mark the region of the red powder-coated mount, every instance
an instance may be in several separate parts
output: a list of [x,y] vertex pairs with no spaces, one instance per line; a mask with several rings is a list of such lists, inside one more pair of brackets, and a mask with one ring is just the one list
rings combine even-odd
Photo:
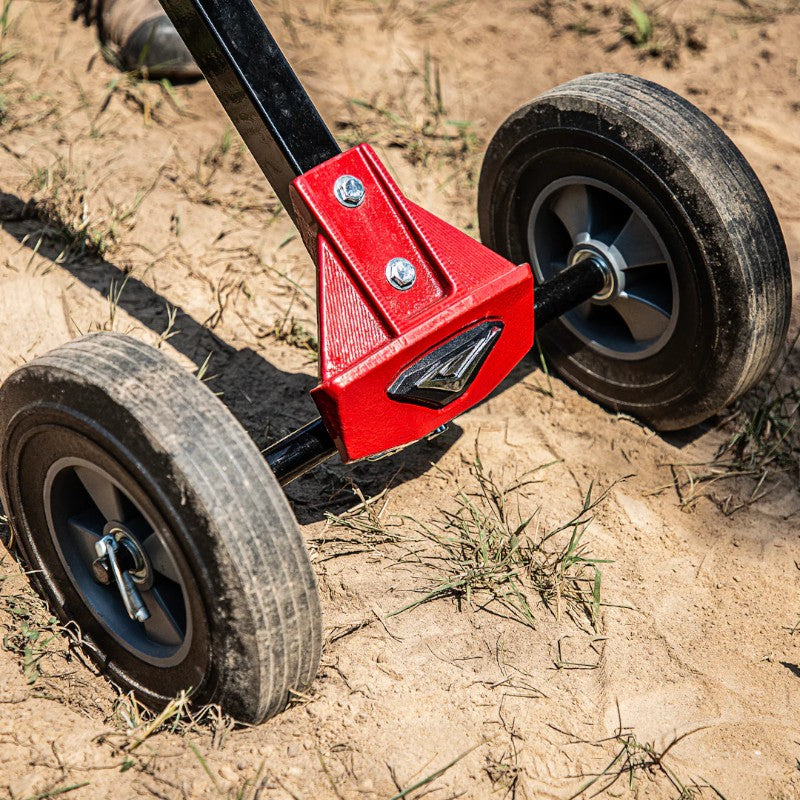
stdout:
[[[418,440],[485,398],[529,351],[533,342],[533,280],[529,265],[515,266],[404,197],[369,145],[359,146],[301,175],[291,184],[291,195],[303,241],[318,265],[318,304],[321,383],[311,393],[344,462],[352,461]],[[441,409],[390,398],[387,390],[408,367],[458,334],[485,320],[503,323],[499,338],[465,393]],[[353,209],[340,203],[333,192],[338,177],[351,174],[362,182],[366,191],[362,204]],[[416,267],[416,283],[405,292],[394,288],[386,278],[386,265],[394,258],[405,258]]]

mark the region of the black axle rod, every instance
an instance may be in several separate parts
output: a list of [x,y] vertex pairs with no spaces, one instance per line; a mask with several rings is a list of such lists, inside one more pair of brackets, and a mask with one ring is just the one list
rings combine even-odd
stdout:
[[[553,321],[563,314],[587,301],[605,287],[607,277],[604,269],[596,259],[589,258],[558,274],[555,278],[541,284],[535,291],[534,318],[537,330]],[[334,442],[321,419],[317,418],[267,449],[264,454],[267,462],[281,485],[285,485],[299,477],[334,455],[337,451]]]
[[534,291],[534,324],[537,331],[569,311],[584,303],[605,288],[608,275],[606,270],[598,259],[589,257],[562,271],[553,278],[540,284]]
[[269,447],[264,453],[268,464],[282,486],[296,479],[336,454],[337,449],[321,418],[317,418]]

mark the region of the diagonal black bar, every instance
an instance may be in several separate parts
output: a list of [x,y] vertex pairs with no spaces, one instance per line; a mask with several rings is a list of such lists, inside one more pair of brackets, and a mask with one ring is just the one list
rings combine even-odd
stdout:
[[339,154],[339,147],[250,0],[161,0],[161,4],[183,39],[227,113],[289,214],[293,216],[288,190],[290,182],[296,177]]

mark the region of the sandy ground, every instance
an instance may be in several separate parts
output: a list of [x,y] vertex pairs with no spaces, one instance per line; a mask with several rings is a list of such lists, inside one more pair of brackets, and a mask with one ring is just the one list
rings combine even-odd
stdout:
[[[673,466],[710,461],[729,432],[712,425],[670,439],[603,410],[538,370],[532,357],[486,402],[459,419],[446,435],[377,464],[326,467],[289,488],[320,579],[327,643],[314,691],[276,719],[249,730],[212,717],[151,735],[146,715],[83,662],[72,635],[60,634],[8,554],[0,566],[0,797],[317,798],[464,797],[575,798],[593,774],[607,773],[580,796],[657,798],[800,799],[800,497],[796,476],[770,473],[753,503],[754,479],[691,483],[705,469]],[[261,446],[289,431],[314,413],[307,391],[315,382],[313,268],[289,223],[204,83],[172,89],[122,78],[100,55],[93,30],[71,20],[68,2],[14,0],[1,44],[0,89],[0,373],[86,330],[115,329],[161,345],[191,369],[211,355],[211,383]],[[758,171],[778,211],[800,287],[800,12],[790,2],[660,2],[652,7],[658,53],[635,47],[624,38],[626,2],[351,0],[273,1],[259,5],[326,118],[345,144],[371,138],[410,197],[476,235],[475,186],[484,144],[505,115],[547,88],[587,71],[630,71],[658,81],[689,97],[725,127]],[[439,581],[427,562],[412,557],[422,523],[433,525],[458,492],[476,489],[475,455],[501,488],[534,470],[537,482],[511,494],[524,518],[536,512],[543,531],[573,518],[590,487],[609,490],[582,539],[592,556],[602,560],[602,609],[597,619],[534,604],[535,627],[447,598],[389,617]],[[29,199],[50,205],[98,252],[82,254],[22,212]],[[378,501],[343,525],[325,520],[359,502],[353,488]],[[800,353],[789,356],[787,375],[800,373]],[[792,333],[800,325],[796,288]],[[388,534],[364,533],[377,520]],[[360,544],[342,549],[343,535]]]

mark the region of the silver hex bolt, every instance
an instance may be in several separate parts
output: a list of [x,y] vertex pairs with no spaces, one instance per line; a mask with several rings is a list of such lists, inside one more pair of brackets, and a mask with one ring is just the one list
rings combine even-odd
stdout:
[[416,270],[413,264],[405,258],[394,258],[387,263],[386,270],[386,276],[389,283],[395,288],[401,291],[409,290],[414,284],[416,280]]
[[336,181],[334,187],[334,193],[339,202],[344,206],[348,208],[355,208],[361,205],[365,199],[366,191],[365,187],[361,180],[351,175],[342,175]]

